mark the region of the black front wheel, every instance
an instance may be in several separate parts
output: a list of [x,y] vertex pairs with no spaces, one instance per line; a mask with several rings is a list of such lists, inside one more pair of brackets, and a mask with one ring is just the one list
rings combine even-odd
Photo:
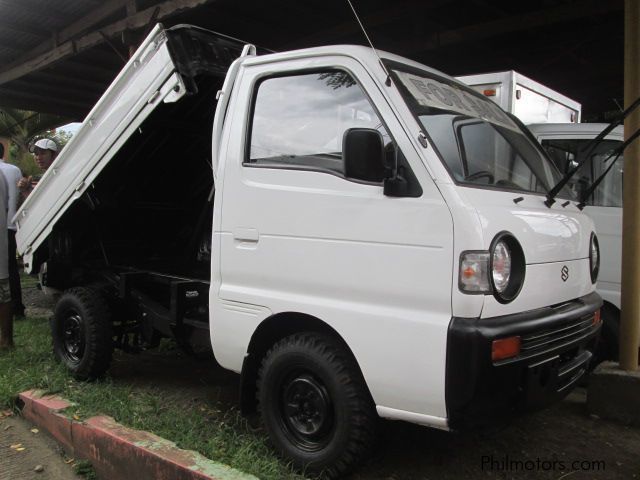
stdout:
[[92,289],[81,287],[77,287],[68,290],[61,296],[56,305],[51,325],[52,331],[54,354],[78,379],[85,380],[99,377],[107,370],[110,364],[113,350],[113,343],[110,314],[108,305],[100,293]]
[[352,356],[340,342],[330,336],[317,333],[299,333],[283,339],[274,345],[264,358],[258,377],[258,402],[263,424],[277,450],[300,470],[327,478],[334,478],[349,472],[369,454],[374,441],[377,418],[372,400],[361,374]]

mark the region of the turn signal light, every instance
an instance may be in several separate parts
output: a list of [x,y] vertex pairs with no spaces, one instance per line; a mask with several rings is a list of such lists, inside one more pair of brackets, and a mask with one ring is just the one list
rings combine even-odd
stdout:
[[601,321],[601,312],[599,308],[595,313],[594,311],[594,315],[593,319],[592,324],[594,326],[600,323]]
[[485,96],[495,96],[496,94],[496,90],[494,89],[486,89],[482,91]]
[[492,343],[492,361],[497,361],[517,356],[520,352],[521,340],[519,336],[515,336],[502,339],[494,340]]

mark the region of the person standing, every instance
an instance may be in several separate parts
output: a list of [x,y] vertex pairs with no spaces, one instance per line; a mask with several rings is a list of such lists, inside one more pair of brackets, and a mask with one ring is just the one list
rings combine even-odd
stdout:
[[[58,152],[58,145],[51,139],[44,138],[37,141],[30,150],[34,155],[36,163],[43,173],[49,168],[57,156]],[[35,187],[43,175],[33,175],[35,176],[24,177],[19,180],[18,187],[20,194],[20,203],[22,203]]]
[[7,163],[4,159],[4,147],[0,142],[0,172],[3,174],[7,184],[8,203],[7,210],[8,255],[9,280],[13,312],[14,317],[19,318],[24,317],[24,312],[25,308],[22,302],[22,297],[20,279],[16,255],[16,225],[12,220],[16,212],[18,201],[18,183],[22,177],[22,172],[17,166]]
[[[14,347],[13,334],[13,322],[11,298],[9,283],[8,252],[8,235],[0,235],[0,351],[10,349]],[[8,187],[4,175],[0,175],[0,231],[7,230]]]

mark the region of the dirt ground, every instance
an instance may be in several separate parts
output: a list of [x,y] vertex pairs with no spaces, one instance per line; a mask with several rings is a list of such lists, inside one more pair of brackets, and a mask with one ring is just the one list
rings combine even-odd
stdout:
[[[25,287],[23,279],[22,298],[26,315],[30,317],[36,317],[47,318],[52,314],[52,310],[55,304],[55,301],[53,297],[44,295],[41,291],[33,287]],[[31,283],[36,281],[31,279]]]
[[64,457],[62,448],[45,433],[36,429],[25,420],[17,416],[7,416],[3,414],[0,418],[0,480],[78,480],[82,478],[75,474],[72,467],[73,460]]
[[[351,476],[351,480],[424,480],[475,479],[526,480],[534,479],[563,480],[597,479],[602,480],[640,480],[640,429],[623,426],[590,416],[586,408],[586,390],[579,388],[562,402],[546,410],[517,418],[506,429],[488,434],[452,434],[401,422],[382,422],[379,444],[372,459]],[[239,376],[219,368],[212,357],[198,360],[178,350],[160,352],[145,352],[139,355],[117,354],[110,371],[111,377],[115,381],[163,391],[163,396],[171,396],[187,402],[206,402],[219,408],[238,408]],[[29,308],[46,308],[37,292]]]

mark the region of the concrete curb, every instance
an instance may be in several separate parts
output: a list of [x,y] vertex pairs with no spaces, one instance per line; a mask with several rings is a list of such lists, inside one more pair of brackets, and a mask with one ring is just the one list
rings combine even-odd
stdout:
[[93,417],[83,422],[76,421],[65,416],[60,412],[73,404],[57,396],[45,396],[41,391],[34,390],[21,393],[19,397],[23,404],[22,411],[23,416],[54,437],[72,457],[90,460],[99,478],[114,480],[128,480],[133,478],[163,480],[258,480],[254,477],[208,459],[196,452],[180,449],[174,443],[148,432],[131,429],[123,426],[110,417],[102,416]]

